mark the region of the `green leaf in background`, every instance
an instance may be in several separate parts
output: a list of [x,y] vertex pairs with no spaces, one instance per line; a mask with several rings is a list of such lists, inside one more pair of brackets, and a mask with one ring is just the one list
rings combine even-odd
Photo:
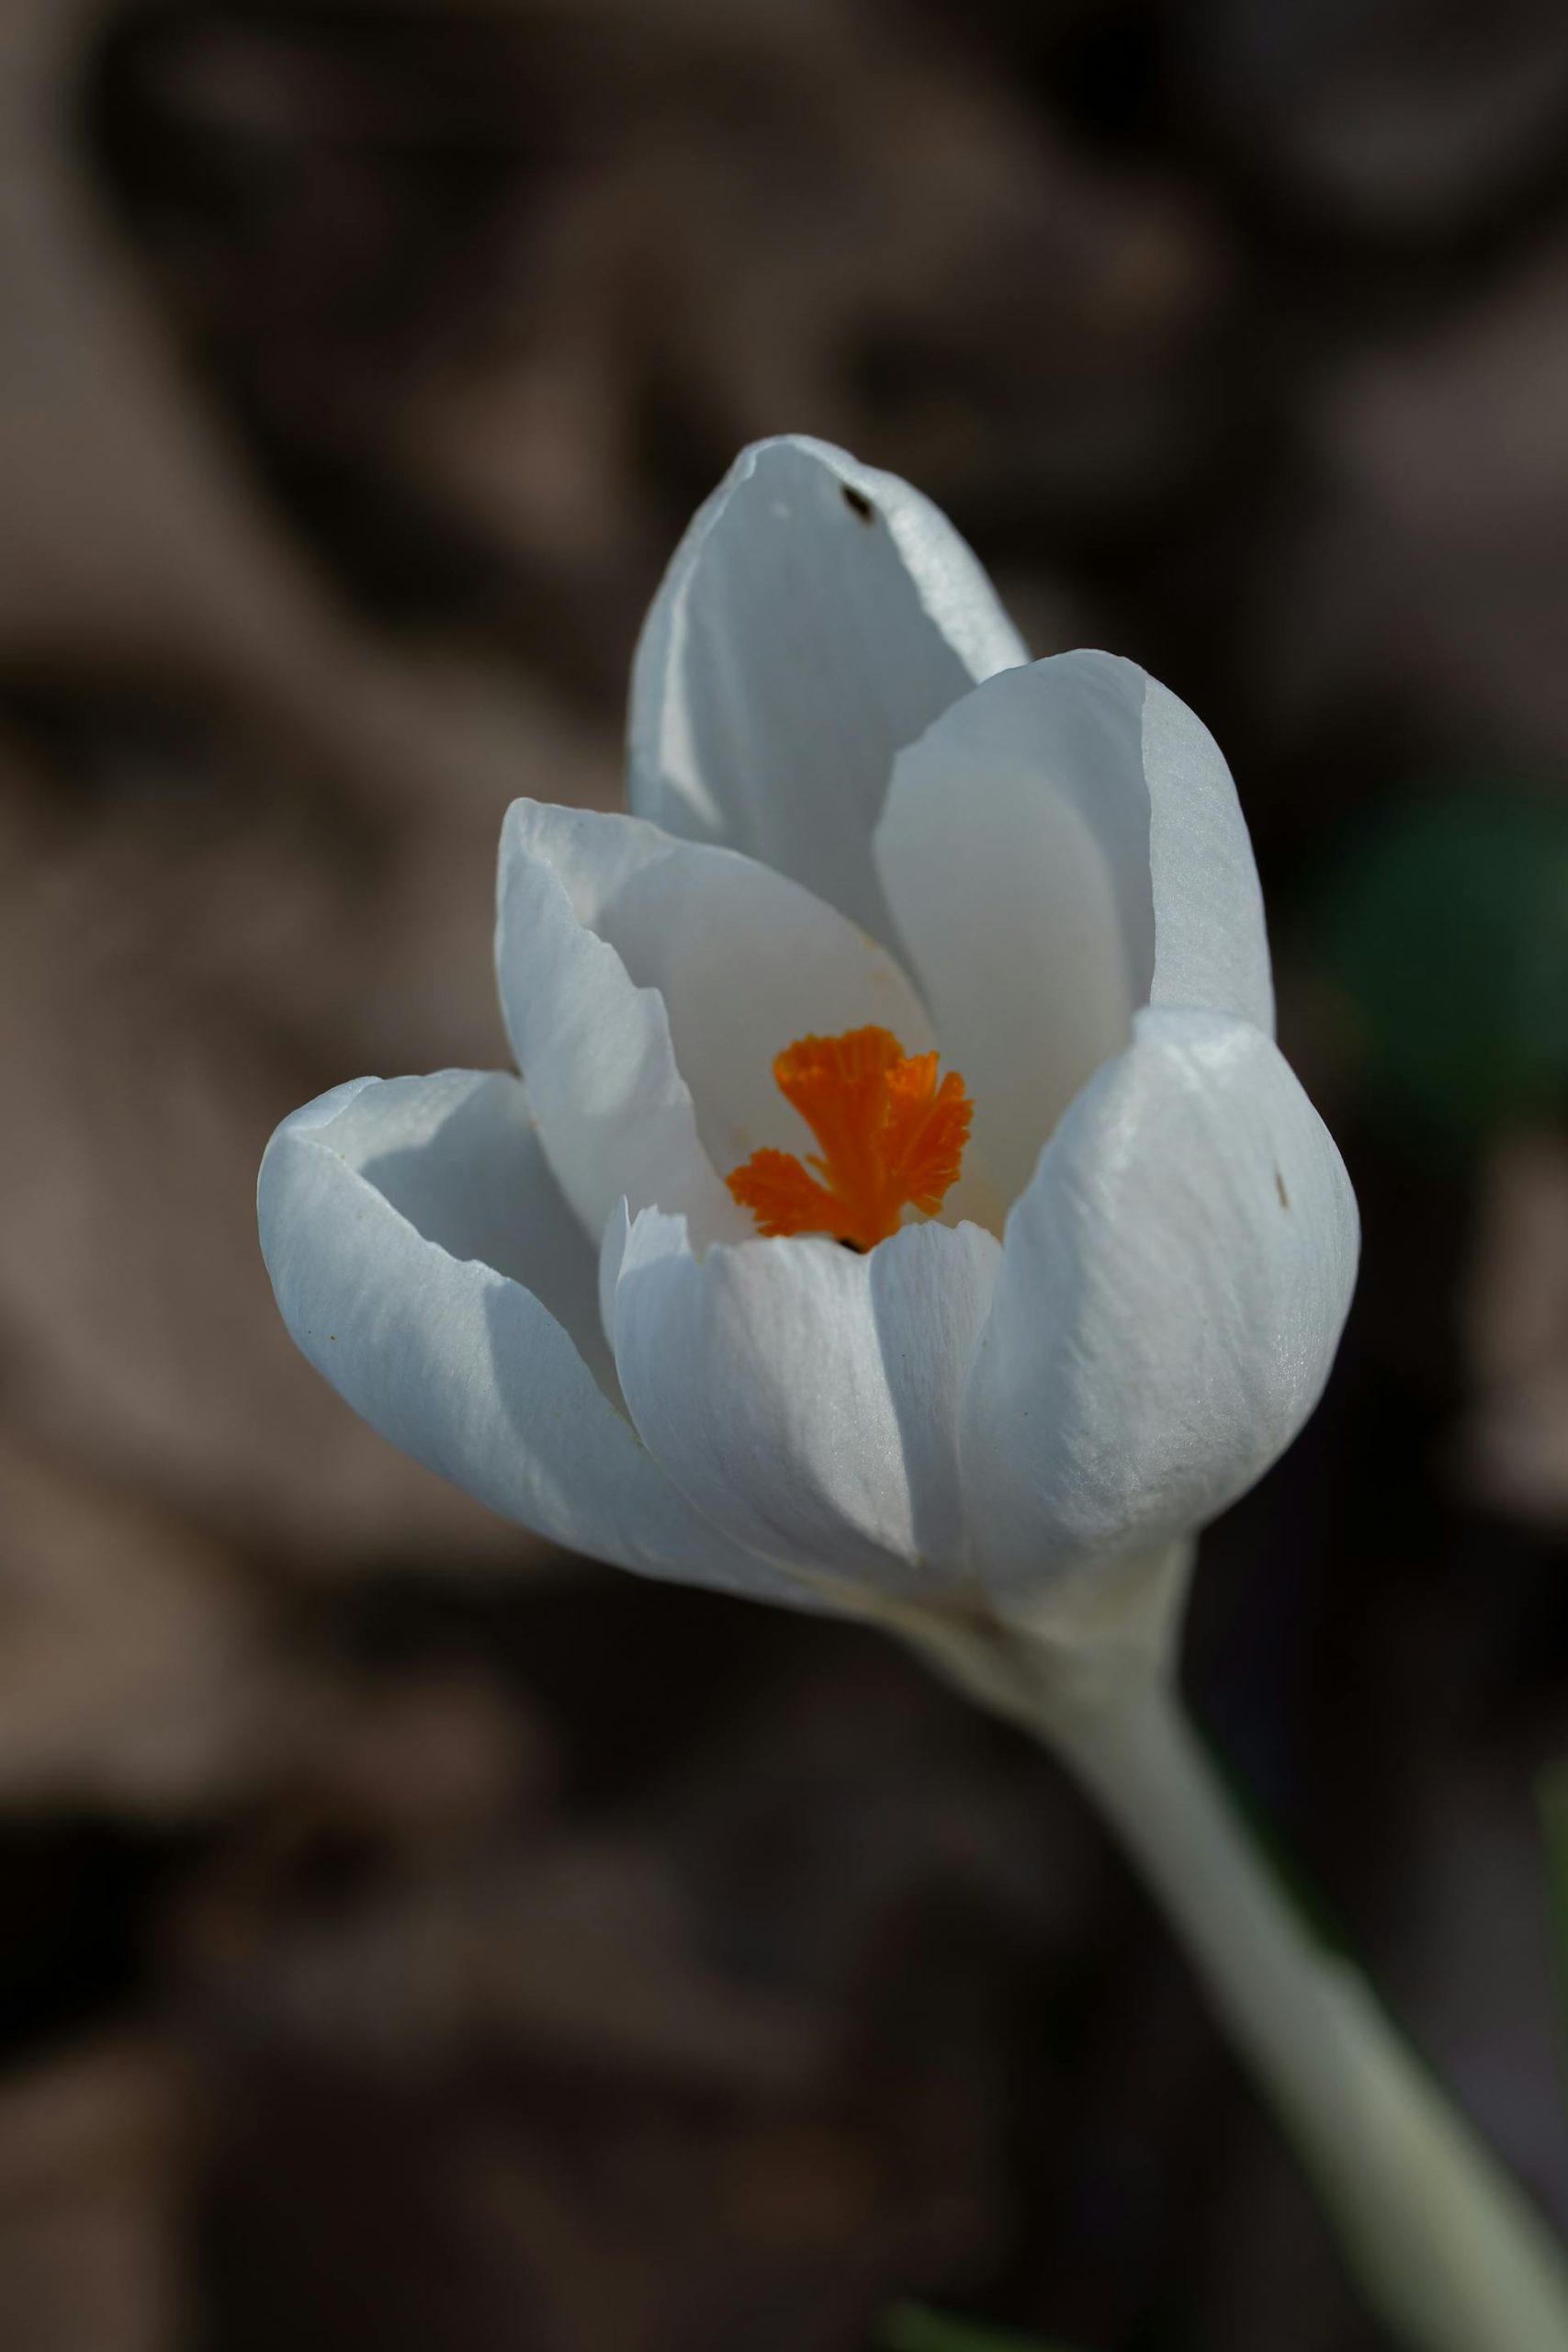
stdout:
[[1538,1800],[1545,1843],[1552,1924],[1556,1951],[1564,2040],[1568,2045],[1568,1758],[1543,1770],[1538,1784]]
[[1320,967],[1343,1007],[1364,1059],[1370,1105],[1398,1112],[1455,1142],[1476,1143],[1499,1128],[1561,1112],[1568,1099],[1568,799],[1503,784],[1445,790],[1404,802],[1346,842],[1319,910],[1316,944]]
[[878,2339],[879,2352],[1070,2352],[1067,2346],[942,2313],[911,2302],[898,2304],[886,2315]]

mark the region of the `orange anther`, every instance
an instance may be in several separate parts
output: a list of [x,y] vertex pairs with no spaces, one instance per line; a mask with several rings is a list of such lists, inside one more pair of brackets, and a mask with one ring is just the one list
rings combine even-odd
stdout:
[[898,1229],[906,1204],[933,1216],[959,1175],[973,1110],[960,1076],[951,1071],[938,1082],[936,1052],[908,1057],[888,1030],[872,1026],[828,1038],[809,1035],[787,1047],[773,1062],[774,1081],[811,1129],[822,1149],[805,1164],[795,1156],[773,1148],[760,1149],[725,1180],[738,1203],[751,1211],[764,1237],[823,1233],[866,1251]]

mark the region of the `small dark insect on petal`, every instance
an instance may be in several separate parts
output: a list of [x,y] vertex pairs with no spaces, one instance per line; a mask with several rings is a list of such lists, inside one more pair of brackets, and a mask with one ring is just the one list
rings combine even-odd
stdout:
[[1277,1168],[1276,1172],[1276,1183],[1280,1207],[1288,1211],[1291,1205],[1290,1199],[1282,1173]]
[[874,522],[876,509],[872,500],[858,489],[849,484],[841,484],[841,491],[844,501],[859,519],[869,526]]

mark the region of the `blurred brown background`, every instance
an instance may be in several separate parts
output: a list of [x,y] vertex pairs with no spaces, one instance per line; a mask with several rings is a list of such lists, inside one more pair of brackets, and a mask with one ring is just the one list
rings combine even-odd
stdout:
[[1363,1202],[1367,1271],[1330,1398],[1290,1459],[1208,1541],[1190,1645],[1194,1694],[1431,2053],[1561,2220],[1568,2180],[1536,1780],[1568,1737],[1568,22],[1556,0],[264,0],[231,6],[0,1],[0,2340],[24,2352],[870,2352],[908,2295],[1105,2352],[1371,2352],[1319,2222],[1154,1917],[1055,1770],[869,1637],[549,1560],[384,1449],[291,1353],[254,1246],[253,1172],[276,1119],[337,1078],[502,1058],[488,968],[492,849],[511,795],[615,802],[622,695],[637,618],[687,514],[748,436],[808,428],[919,481],[981,549],[1037,651],[1098,642],[1145,661],[1209,718],[1236,766],[1272,906],[1287,1045],[1342,1141]]

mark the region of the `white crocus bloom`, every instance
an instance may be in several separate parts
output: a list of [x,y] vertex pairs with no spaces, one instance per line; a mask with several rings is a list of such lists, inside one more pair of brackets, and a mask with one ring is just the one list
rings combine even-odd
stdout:
[[[815,1605],[939,1604],[1031,1620],[1082,1606],[1132,1563],[1157,1560],[1255,1481],[1316,1403],[1341,1329],[1356,1264],[1356,1207],[1336,1148],[1273,1044],[1269,958],[1254,861],[1228,769],[1201,722],[1132,662],[1085,651],[1032,664],[970,550],[917,492],[815,441],[788,438],[749,449],[690,529],[650,614],[635,663],[629,817],[517,803],[502,835],[498,944],[500,993],[523,1078],[469,1073],[348,1084],[292,1115],[273,1138],[260,1182],[262,1239],[285,1319],[310,1360],[387,1437],[503,1512],[564,1544],[628,1567]],[[774,1072],[788,1048],[870,1033],[917,1085],[948,1072],[924,1216],[893,1174],[861,1223],[811,1218],[813,1136]],[[756,1156],[807,1191],[794,1227],[768,1239],[725,1181]],[[865,1095],[841,1053],[823,1081],[874,1152],[883,1145],[876,1073]],[[839,1205],[857,1193],[852,1134],[836,1164]]]
[[517,803],[502,833],[498,941],[500,992],[522,1076],[463,1072],[345,1084],[283,1122],[260,1179],[262,1241],[282,1313],[304,1353],[384,1435],[503,1513],[571,1548],[644,1572],[885,1619],[974,1693],[1053,1743],[1114,1822],[1187,1939],[1224,2018],[1289,2121],[1371,2301],[1419,2352],[1568,2352],[1568,2294],[1557,2249],[1344,1965],[1315,1951],[1256,1862],[1182,1721],[1169,1669],[1190,1535],[1250,1485],[1292,1440],[1322,1392],[1355,1278],[1357,1211],[1337,1150],[1273,1043],[1269,955],[1249,841],[1223,756],[1191,712],[1129,661],[1086,651],[1031,663],[971,552],[918,492],[817,442],[787,438],[748,450],[682,542],[645,628],[633,678],[630,817]]

